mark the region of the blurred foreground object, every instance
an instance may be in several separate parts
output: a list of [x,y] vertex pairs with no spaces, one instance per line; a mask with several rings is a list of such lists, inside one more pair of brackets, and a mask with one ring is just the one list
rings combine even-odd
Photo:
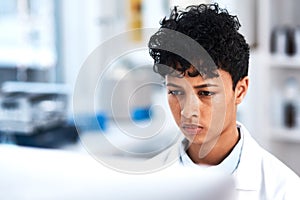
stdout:
[[206,168],[202,170],[174,165],[153,173],[143,174],[131,174],[121,173],[105,167],[91,157],[87,154],[80,154],[68,152],[60,150],[38,149],[5,145],[0,145],[0,175],[1,179],[0,188],[0,199],[9,200],[50,200],[54,199],[59,200],[63,200],[67,199],[78,200],[86,199],[93,200],[105,199],[114,200],[132,200],[149,199],[164,200],[168,199],[177,200],[187,199],[192,200],[234,200],[234,183],[231,177],[224,175],[213,170],[211,171]]

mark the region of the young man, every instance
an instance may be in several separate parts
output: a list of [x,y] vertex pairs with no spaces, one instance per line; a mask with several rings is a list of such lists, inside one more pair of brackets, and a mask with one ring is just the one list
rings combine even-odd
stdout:
[[[237,106],[243,101],[248,89],[249,80],[248,75],[249,47],[244,38],[238,31],[240,25],[236,16],[232,16],[224,9],[219,8],[217,4],[208,5],[202,4],[198,6],[191,6],[182,11],[178,11],[176,7],[172,11],[168,19],[164,18],[161,22],[161,27],[151,38],[149,42],[150,54],[154,60],[154,70],[165,78],[166,85],[168,92],[168,100],[171,111],[178,126],[185,138],[180,146],[179,155],[179,160],[182,165],[196,167],[201,166],[231,174],[235,177],[238,199],[295,199],[300,198],[300,181],[298,176],[273,156],[260,147],[254,140],[242,124],[236,122]],[[171,153],[165,153],[163,158],[166,162]]]

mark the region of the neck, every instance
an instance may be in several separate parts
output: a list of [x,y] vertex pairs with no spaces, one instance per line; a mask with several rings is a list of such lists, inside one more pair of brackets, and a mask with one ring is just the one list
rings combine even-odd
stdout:
[[[234,127],[229,130],[224,130],[220,135],[217,140],[218,141],[212,141],[213,144],[200,144],[202,145],[192,143],[189,147],[187,151],[187,153],[191,159],[194,163],[199,164],[216,165],[220,163],[230,154],[232,150],[238,142],[240,137],[239,134],[236,124]],[[209,152],[204,155],[206,156],[199,156],[201,151],[207,151],[204,149],[208,149]]]

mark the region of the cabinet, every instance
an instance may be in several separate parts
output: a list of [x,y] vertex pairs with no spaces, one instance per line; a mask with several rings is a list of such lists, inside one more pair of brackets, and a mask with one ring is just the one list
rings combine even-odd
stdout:
[[[280,140],[300,143],[300,73],[300,51],[296,48],[300,45],[297,39],[297,31],[300,24],[300,17],[297,11],[297,7],[300,6],[300,1],[292,0],[280,1],[282,0],[263,0],[258,4],[259,8],[259,14],[258,23],[260,23],[258,30],[259,40],[259,45],[258,49],[261,53],[261,62],[263,69],[261,71],[264,75],[265,83],[262,83],[263,96],[265,101],[261,108],[265,120],[262,120],[263,124],[269,132],[268,136],[270,140]],[[293,95],[293,107],[294,116],[292,116],[294,121],[292,125],[287,124],[288,111],[286,109],[286,105],[289,100],[289,91],[291,86],[287,82],[291,79],[293,79],[294,94]],[[284,34],[281,34],[282,30],[285,30]]]
[[1,84],[6,81],[51,82],[57,80],[58,70],[56,69],[60,66],[58,62],[59,58],[58,50],[57,46],[59,37],[58,32],[59,27],[58,26],[57,12],[56,8],[58,3],[54,0],[45,1],[27,0],[16,0],[12,1],[8,0],[2,0],[0,3],[0,91],[1,89]]
[[[300,1],[296,0],[259,0],[257,6],[258,15],[257,18],[257,48],[252,50],[253,55],[252,58],[256,60],[254,69],[258,80],[256,84],[258,109],[255,113],[257,126],[258,130],[257,134],[263,139],[263,144],[269,151],[293,169],[296,173],[300,174],[300,160],[297,154],[300,150],[300,53],[297,53],[297,46],[300,46],[299,40],[296,38],[289,40],[280,36],[274,36],[274,30],[283,30],[289,29],[289,38],[291,38],[300,25],[300,14],[297,10],[300,5]],[[289,98],[289,86],[288,81],[293,78],[293,105],[295,106],[293,119],[294,121],[292,125],[287,124],[288,113],[285,106]],[[276,47],[274,51],[274,43]]]
[[52,0],[46,1],[24,0],[17,0],[13,1],[3,0],[0,3],[0,29],[1,27],[0,36],[0,66],[36,67],[43,68],[52,67],[56,65],[57,57],[56,51],[57,33],[56,9],[56,1]]
[[271,139],[276,140],[290,142],[296,142],[300,144],[300,101],[299,88],[300,90],[300,59],[295,57],[289,57],[279,58],[274,56],[270,56],[269,69],[269,74],[270,96],[268,97],[270,102],[269,107],[270,112],[268,112],[270,121],[269,123],[271,136]]

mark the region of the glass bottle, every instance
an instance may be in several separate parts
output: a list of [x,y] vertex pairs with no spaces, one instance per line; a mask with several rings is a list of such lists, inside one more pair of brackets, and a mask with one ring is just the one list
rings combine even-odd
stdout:
[[298,112],[297,107],[297,99],[298,83],[295,77],[290,77],[286,79],[285,84],[285,92],[284,111],[284,126],[289,128],[293,128],[297,126],[297,116]]

